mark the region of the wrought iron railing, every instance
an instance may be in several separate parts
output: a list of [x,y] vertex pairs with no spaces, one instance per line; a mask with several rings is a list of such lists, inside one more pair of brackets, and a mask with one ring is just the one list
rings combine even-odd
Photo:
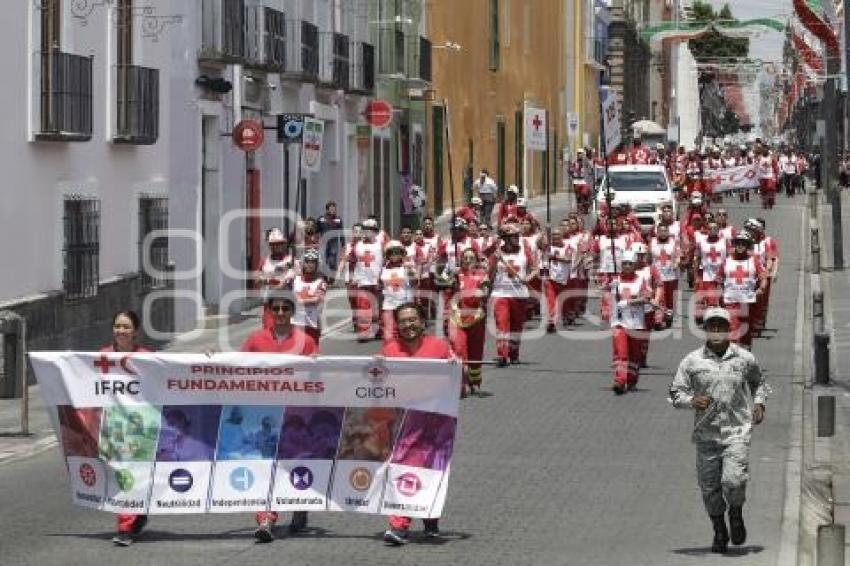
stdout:
[[63,288],[67,299],[79,299],[96,296],[98,290],[99,276],[100,201],[94,199],[72,197],[64,200]]
[[120,143],[151,144],[156,142],[159,132],[159,70],[155,69],[131,65],[120,65],[115,68],[116,86],[116,126],[113,140]]
[[92,133],[92,58],[62,52],[58,50],[52,50],[41,54],[41,80],[40,127],[36,135],[37,139],[52,140],[72,140],[81,141],[90,140]]

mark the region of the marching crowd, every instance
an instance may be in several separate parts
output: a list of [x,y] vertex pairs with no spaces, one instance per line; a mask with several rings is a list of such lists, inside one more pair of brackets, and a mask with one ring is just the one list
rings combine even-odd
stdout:
[[[797,177],[807,170],[805,157],[788,150],[772,151],[764,145],[697,152],[680,149],[668,155],[662,147],[650,149],[637,142],[628,151],[618,147],[609,162],[620,164],[663,164],[677,187],[679,203],[663,202],[658,222],[644,230],[630,206],[600,198],[592,222],[586,222],[590,199],[597,197],[597,181],[606,165],[589,150],[580,150],[571,170],[576,207],[548,226],[532,213],[516,185],[508,187],[500,201],[495,181],[484,170],[468,203],[454,212],[448,234],[439,234],[433,217],[424,217],[420,229],[404,225],[394,237],[382,229],[376,216],[366,217],[346,232],[332,201],[321,218],[302,221],[291,236],[276,228],[267,233],[269,252],[255,276],[255,286],[266,294],[261,326],[243,344],[242,351],[314,355],[320,351],[324,304],[330,287],[345,288],[351,312],[351,327],[360,342],[382,340],[381,356],[454,359],[463,365],[462,397],[481,390],[489,318],[495,326],[496,366],[501,368],[520,363],[524,324],[532,317],[541,317],[549,334],[580,326],[592,296],[599,297],[599,316],[610,328],[613,368],[611,390],[619,396],[637,388],[641,369],[646,367],[652,333],[671,327],[677,314],[690,317],[707,331],[706,347],[689,355],[680,367],[670,391],[674,406],[695,408],[708,444],[697,444],[699,484],[715,529],[714,551],[725,552],[729,539],[722,513],[729,501],[733,544],[745,540],[742,514],[750,427],[764,417],[764,384],[749,348],[766,327],[772,282],[779,271],[779,249],[763,218],[748,218],[740,227],[730,224],[722,190],[717,190],[707,172],[716,167],[756,164],[763,207],[772,208],[780,185],[791,197],[804,186]],[[718,395],[705,389],[725,381],[742,391],[734,399],[746,399],[741,411],[753,414],[730,428],[711,416]],[[134,313],[122,312],[114,321],[115,341],[108,351],[142,351],[134,340],[140,324]],[[145,515],[119,515],[116,544],[129,545],[146,523]],[[384,540],[392,545],[405,543],[411,519],[391,516]],[[257,541],[271,542],[277,513],[257,513]],[[679,290],[694,290],[688,313],[680,313]],[[306,528],[307,513],[295,513],[290,529],[295,532]],[[425,537],[440,536],[436,518],[425,521]],[[740,203],[750,200],[749,189],[738,192]],[[428,323],[433,323],[437,336],[425,335]],[[734,432],[730,443],[721,437]]]

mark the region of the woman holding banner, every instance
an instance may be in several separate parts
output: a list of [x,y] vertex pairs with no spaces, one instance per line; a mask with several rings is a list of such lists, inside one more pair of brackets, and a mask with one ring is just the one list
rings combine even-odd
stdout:
[[[140,326],[140,318],[134,311],[130,310],[119,311],[114,317],[112,326],[113,338],[112,344],[103,347],[99,352],[124,352],[129,353],[150,351],[137,343]],[[134,514],[117,514],[117,532],[112,541],[119,546],[129,546],[142,531],[147,522],[147,516]]]

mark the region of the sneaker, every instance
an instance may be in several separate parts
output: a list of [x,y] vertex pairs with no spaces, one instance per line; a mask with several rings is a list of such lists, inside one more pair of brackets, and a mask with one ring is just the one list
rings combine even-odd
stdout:
[[305,511],[297,511],[292,514],[292,519],[289,526],[289,534],[296,534],[305,531],[308,523],[308,513]]
[[508,366],[508,362],[506,358],[500,356],[497,360],[497,367],[502,368],[504,368]]
[[613,392],[617,395],[623,395],[626,391],[626,386],[622,384],[614,383],[611,388]]
[[629,383],[627,386],[627,390],[630,391],[637,391],[638,387],[636,383]]
[[389,529],[384,533],[383,538],[384,542],[394,546],[400,546],[406,544],[408,535],[407,531],[400,530],[394,529]]
[[134,541],[134,536],[130,533],[118,533],[113,537],[112,542],[117,546],[127,547],[131,545]]
[[437,521],[425,520],[424,523],[424,532],[423,534],[425,539],[435,540],[441,538],[441,535]]
[[260,524],[254,532],[254,537],[258,543],[269,543],[273,541],[274,537],[272,531],[274,524],[270,519],[266,519]]
[[729,530],[732,544],[737,545],[741,545],[746,541],[747,533],[742,514],[742,507],[730,507],[729,512]]
[[554,323],[551,323],[547,325],[547,333],[555,333],[556,331],[556,327]]

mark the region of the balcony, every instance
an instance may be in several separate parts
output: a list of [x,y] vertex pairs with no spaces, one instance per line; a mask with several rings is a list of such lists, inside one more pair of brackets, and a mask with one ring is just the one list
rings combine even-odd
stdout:
[[243,63],[246,58],[246,21],[245,0],[202,0],[201,8],[202,20],[202,46],[198,54],[198,61],[220,63]]
[[89,141],[92,135],[92,58],[54,50],[41,54],[41,85],[39,130],[35,135],[36,140],[49,141]]
[[350,92],[365,94],[372,94],[374,91],[375,79],[375,49],[371,44],[358,41],[352,41],[350,48],[351,57],[349,87]]
[[321,33],[319,80],[320,84],[340,90],[348,90],[350,77],[350,41],[348,36],[344,34],[331,32]]
[[274,72],[283,72],[286,67],[286,53],[287,27],[284,13],[280,11],[264,6],[255,6],[250,8],[246,14],[246,56],[248,65]]
[[116,89],[116,112],[114,142],[127,144],[150,145],[157,141],[159,130],[159,70],[155,69],[129,65],[115,67]]
[[283,73],[283,78],[313,82],[318,80],[319,74],[319,34],[317,26],[307,21],[295,20],[287,20],[285,37],[286,43],[285,51],[286,63]]

